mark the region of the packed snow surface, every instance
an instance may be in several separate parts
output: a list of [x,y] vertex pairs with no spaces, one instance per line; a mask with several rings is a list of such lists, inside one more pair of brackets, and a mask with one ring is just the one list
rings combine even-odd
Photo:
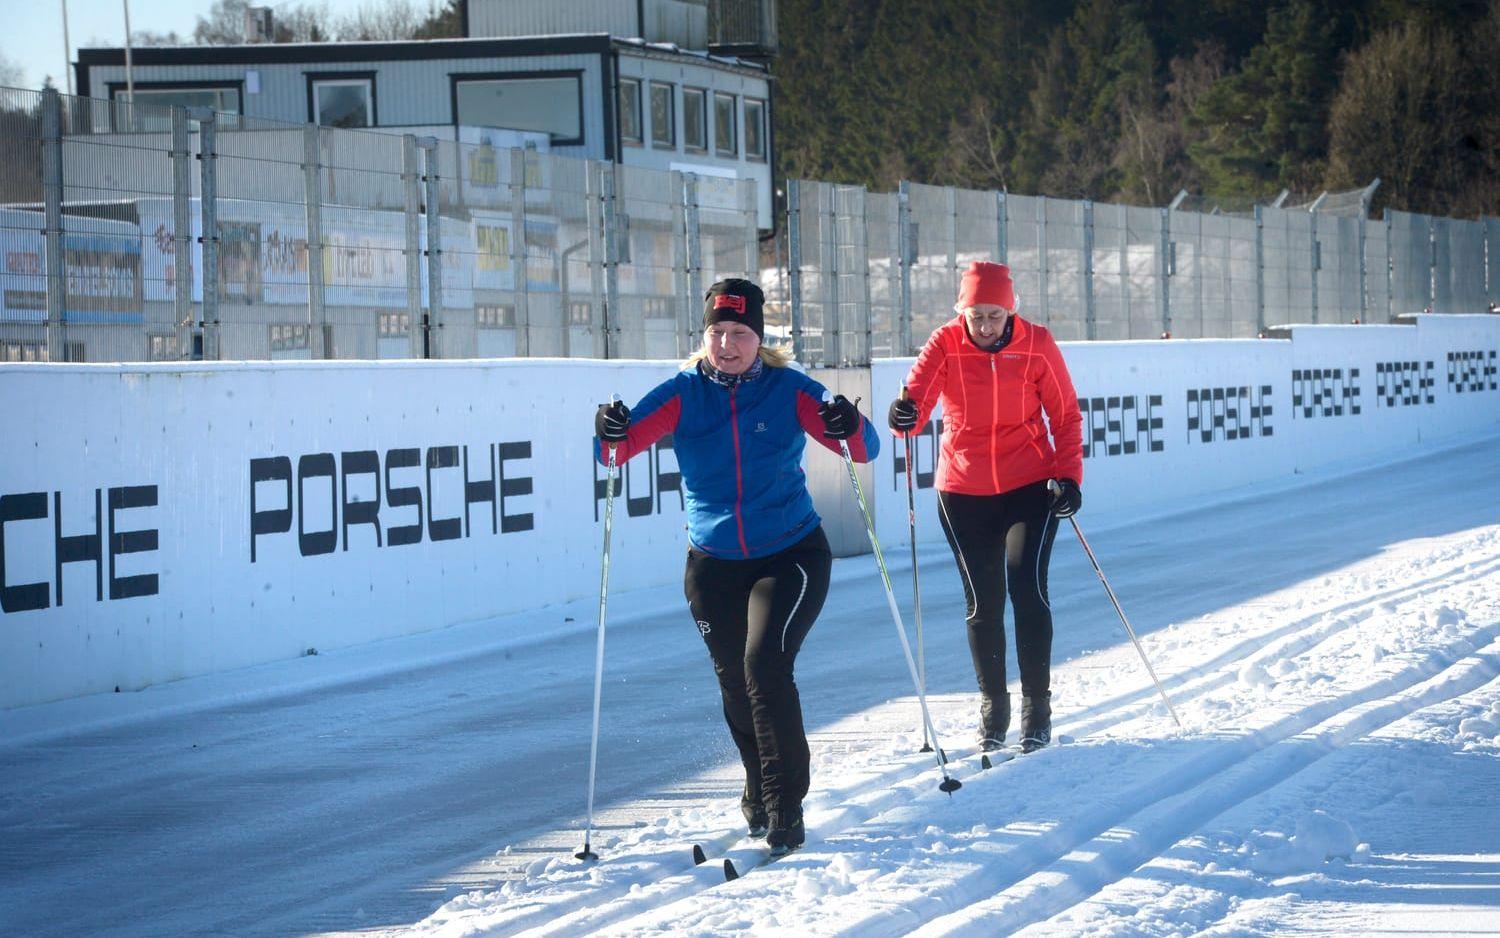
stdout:
[[[595,639],[590,602],[161,687],[0,713],[0,921],[10,934],[278,934],[346,932],[434,935],[895,935],[1500,934],[1500,437],[1414,451],[1399,461],[1308,475],[1174,506],[1170,514],[1122,516],[1087,502],[1079,518],[1182,722],[1176,726],[1069,527],[1060,530],[1049,582],[1055,621],[1054,746],[982,769],[972,751],[977,709],[958,578],[946,549],[921,551],[925,667],[937,734],[962,789],[944,795],[934,755],[923,753],[918,704],[871,555],[837,561],[829,600],[798,661],[814,764],[806,849],[771,864],[741,833],[734,760],[706,653],[674,589],[612,596],[592,865],[572,859],[582,840]],[[909,553],[889,557],[913,642]],[[694,866],[691,845],[703,845],[711,862]],[[725,856],[744,872],[726,884]]]

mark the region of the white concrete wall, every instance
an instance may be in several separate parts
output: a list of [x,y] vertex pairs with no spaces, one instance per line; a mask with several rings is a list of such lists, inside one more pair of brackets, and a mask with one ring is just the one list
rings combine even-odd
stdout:
[[[1418,441],[1444,439],[1500,423],[1500,381],[1495,370],[1500,352],[1500,316],[1420,316],[1416,326],[1295,326],[1292,340],[1219,340],[1061,343],[1085,418],[1085,508],[1127,509],[1180,502],[1195,496],[1363,455],[1386,456]],[[903,445],[887,446],[875,468],[877,531],[883,544],[904,545],[908,542]],[[941,542],[931,478],[937,453],[936,437],[929,432],[917,442],[919,542]],[[873,365],[871,413],[881,420],[914,359],[883,360]]]
[[[497,362],[228,364],[200,366],[0,366],[0,417],[0,519],[4,574],[0,601],[0,707],[154,683],[397,635],[589,595],[597,589],[599,547],[591,441],[593,408],[616,391],[632,401],[675,370],[675,364],[529,360]],[[657,483],[677,470],[670,448],[631,461],[615,533],[614,582],[620,589],[681,576],[668,562],[683,550],[681,495]],[[464,508],[466,454],[470,483],[499,478],[501,492]],[[344,526],[350,507],[373,502],[379,523]],[[89,558],[57,565],[59,524],[65,549]],[[250,484],[256,459],[277,479]],[[415,542],[393,545],[403,525]],[[378,473],[359,471],[361,460],[378,462]]]
[[[0,664],[0,708],[142,686],[586,597],[597,591],[603,473],[590,458],[593,407],[617,391],[631,403],[676,370],[675,362],[511,361],[226,363],[198,365],[0,365]],[[1067,343],[1063,349],[1087,413],[1086,508],[1150,508],[1348,457],[1392,454],[1418,440],[1441,439],[1500,425],[1500,316],[1436,316],[1409,327],[1298,327],[1290,340]],[[612,590],[670,583],[681,577],[684,517],[672,449],[662,446],[629,462],[616,518]],[[887,445],[867,476],[883,545],[906,544],[906,499],[897,446]],[[808,446],[808,480],[829,523],[857,542],[846,478],[831,453]],[[862,408],[881,423],[910,360],[876,362]],[[920,539],[939,541],[930,476],[919,494]],[[919,443],[918,469],[929,475],[936,450],[930,435]]]

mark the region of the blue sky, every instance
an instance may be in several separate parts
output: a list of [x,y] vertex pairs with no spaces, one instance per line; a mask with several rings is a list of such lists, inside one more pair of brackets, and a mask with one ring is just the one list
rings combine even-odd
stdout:
[[[64,52],[62,0],[0,0],[0,20],[7,27],[0,30],[0,53],[6,63],[22,69],[22,87],[39,88],[46,75],[52,75],[57,86],[66,91],[65,67],[76,55],[76,48],[99,45],[122,46],[124,39],[124,17],[122,0],[67,0],[69,35],[73,49]],[[130,0],[131,30],[190,34],[199,16],[207,14],[214,0]],[[324,6],[335,16],[371,5],[371,0],[314,0],[309,5]],[[283,7],[303,0],[270,0],[263,5]],[[426,3],[413,4],[425,8]]]

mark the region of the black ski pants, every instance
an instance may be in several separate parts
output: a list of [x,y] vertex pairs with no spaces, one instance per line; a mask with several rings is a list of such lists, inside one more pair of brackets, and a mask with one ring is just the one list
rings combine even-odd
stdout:
[[1048,566],[1058,520],[1051,515],[1045,480],[1000,494],[983,496],[938,492],[940,521],[954,553],[966,596],[968,639],[979,688],[986,697],[1000,702],[1006,695],[1006,642],[1004,630],[1004,609],[1007,592],[1015,615],[1016,652],[1023,697],[1046,697],[1050,692],[1050,662],[1053,626],[1047,590]]
[[827,598],[832,560],[829,543],[820,527],[798,543],[769,557],[747,560],[718,559],[690,547],[685,572],[685,592],[691,612],[711,656],[721,691],[724,715],[746,770],[745,801],[762,803],[769,812],[798,810],[810,784],[810,757],[794,675],[795,657]]

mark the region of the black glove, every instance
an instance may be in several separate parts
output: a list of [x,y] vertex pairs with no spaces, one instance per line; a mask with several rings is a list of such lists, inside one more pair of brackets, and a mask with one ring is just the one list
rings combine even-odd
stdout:
[[911,431],[916,427],[919,417],[919,412],[916,402],[908,398],[902,397],[892,402],[888,414],[888,425],[894,431],[903,433]]
[[616,401],[610,404],[601,404],[596,414],[595,427],[597,437],[603,441],[613,443],[624,441],[627,436],[631,418],[629,408],[621,401]]
[[1049,504],[1049,510],[1059,518],[1068,518],[1074,515],[1081,507],[1082,497],[1078,483],[1071,479],[1063,478],[1055,480],[1056,489],[1052,494]]
[[826,402],[820,406],[818,413],[825,426],[825,436],[832,439],[846,440],[856,435],[860,430],[861,418],[856,406],[843,395],[838,395],[830,402]]

